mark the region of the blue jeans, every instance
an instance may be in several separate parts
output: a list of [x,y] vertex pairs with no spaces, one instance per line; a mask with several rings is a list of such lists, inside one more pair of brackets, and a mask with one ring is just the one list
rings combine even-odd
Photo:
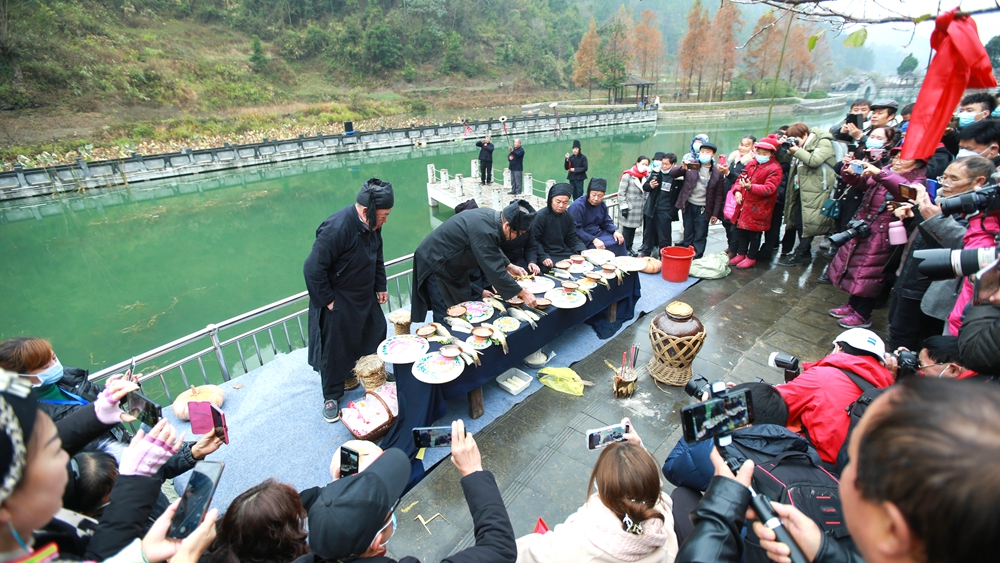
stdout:
[[701,258],[703,256],[707,240],[707,236],[709,223],[709,218],[705,212],[705,206],[700,206],[687,203],[682,211],[683,224],[684,228],[684,235],[680,246],[693,246],[696,252],[695,259]]

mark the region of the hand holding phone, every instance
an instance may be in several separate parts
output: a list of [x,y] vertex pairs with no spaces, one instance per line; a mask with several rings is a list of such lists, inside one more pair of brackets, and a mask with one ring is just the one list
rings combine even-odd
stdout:
[[359,471],[360,463],[360,454],[358,451],[342,446],[340,448],[340,478],[356,475]]
[[225,417],[224,412],[209,401],[193,401],[189,403],[189,412],[192,432],[196,434],[205,434],[214,432],[217,437],[223,440],[224,444],[229,444],[228,428]]
[[917,196],[917,191],[915,187],[911,185],[904,184],[900,184],[899,189],[902,197],[908,200],[915,200]]
[[718,163],[720,167],[725,167],[726,165],[727,159],[725,155],[720,155],[718,158]]
[[728,433],[752,424],[754,420],[754,414],[752,396],[748,390],[744,389],[739,391],[729,391],[721,396],[710,398],[706,401],[686,406],[681,409],[681,419],[685,442],[692,443]]
[[173,539],[184,539],[200,525],[208,509],[224,468],[224,462],[200,461],[195,465],[176,511],[171,521],[166,537]]

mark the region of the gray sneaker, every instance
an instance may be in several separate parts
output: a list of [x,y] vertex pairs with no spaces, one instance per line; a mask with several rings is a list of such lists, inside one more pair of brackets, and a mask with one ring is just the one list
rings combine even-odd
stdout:
[[340,412],[338,400],[328,400],[324,402],[323,412],[323,416],[326,421],[332,423],[338,421],[340,418]]

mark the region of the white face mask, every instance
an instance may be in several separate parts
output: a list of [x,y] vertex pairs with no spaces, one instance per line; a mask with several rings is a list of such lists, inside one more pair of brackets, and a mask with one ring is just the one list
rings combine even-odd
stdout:
[[981,156],[981,154],[969,149],[961,148],[955,158],[962,158],[974,156]]
[[638,172],[642,173],[646,173],[649,171],[649,167],[646,165],[641,163],[637,165],[637,168]]

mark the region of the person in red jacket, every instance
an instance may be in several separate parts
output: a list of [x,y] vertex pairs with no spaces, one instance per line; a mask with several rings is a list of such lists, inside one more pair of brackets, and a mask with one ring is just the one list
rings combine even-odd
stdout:
[[736,228],[736,255],[728,262],[741,270],[755,266],[762,233],[771,228],[771,218],[778,196],[778,187],[782,179],[782,168],[775,158],[779,144],[777,138],[768,136],[754,144],[756,151],[755,159],[749,162],[735,181],[732,188],[737,205],[732,221]]
[[846,408],[861,395],[862,391],[843,370],[852,372],[879,388],[886,388],[894,382],[893,376],[884,365],[885,343],[873,332],[867,329],[855,328],[843,332],[835,339],[833,352],[817,362],[803,364],[804,371],[791,382],[776,386],[789,408],[788,428],[803,434],[811,441],[824,462],[835,464],[840,450],[848,435],[850,421]]

